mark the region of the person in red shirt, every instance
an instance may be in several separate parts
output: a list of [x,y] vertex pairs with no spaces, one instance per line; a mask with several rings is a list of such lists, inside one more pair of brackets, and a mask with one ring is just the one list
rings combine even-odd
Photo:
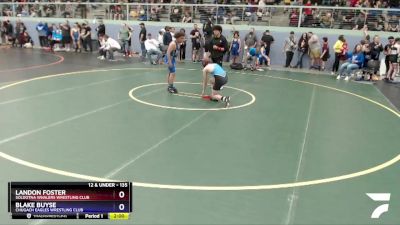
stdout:
[[358,6],[359,2],[359,0],[351,0],[350,3],[351,7],[355,7]]
[[311,7],[312,5],[311,0],[308,0],[306,4],[305,5],[305,6],[309,6],[303,9],[304,11],[304,21],[303,25],[306,26],[310,26],[312,24],[313,20],[313,9]]
[[[312,15],[312,8],[310,7],[304,7],[304,13],[307,17],[308,16]],[[308,0],[306,4],[304,5],[307,6],[312,6],[311,0]]]

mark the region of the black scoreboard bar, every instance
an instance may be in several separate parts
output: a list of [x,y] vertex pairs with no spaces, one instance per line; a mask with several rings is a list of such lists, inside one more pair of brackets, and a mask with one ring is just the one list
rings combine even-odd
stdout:
[[132,184],[129,182],[8,182],[8,211],[13,219],[104,219],[119,220],[128,219],[132,209]]

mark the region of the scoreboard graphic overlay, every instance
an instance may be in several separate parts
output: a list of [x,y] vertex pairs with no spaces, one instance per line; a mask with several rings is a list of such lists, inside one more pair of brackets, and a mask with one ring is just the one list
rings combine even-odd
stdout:
[[120,220],[129,219],[129,216],[132,211],[132,184],[129,182],[8,182],[8,211],[11,215],[12,219],[103,219]]

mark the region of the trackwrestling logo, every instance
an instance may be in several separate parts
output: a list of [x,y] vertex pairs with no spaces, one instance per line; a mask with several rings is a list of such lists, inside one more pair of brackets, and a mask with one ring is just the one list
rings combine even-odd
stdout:
[[366,195],[374,201],[381,202],[386,202],[386,204],[383,204],[379,206],[372,212],[371,217],[371,218],[376,219],[380,218],[381,215],[389,210],[389,206],[388,202],[390,201],[390,193],[366,193]]

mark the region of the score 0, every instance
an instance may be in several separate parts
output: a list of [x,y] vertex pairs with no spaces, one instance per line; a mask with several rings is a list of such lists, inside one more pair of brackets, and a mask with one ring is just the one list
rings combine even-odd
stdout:
[[[124,199],[125,197],[125,192],[123,191],[119,191],[118,196],[120,199]],[[118,208],[120,211],[124,211],[125,210],[125,206],[122,202],[121,204],[119,204]]]
[[[121,212],[127,211],[128,209],[127,210],[128,205],[126,205],[126,203],[130,204],[127,202],[128,194],[129,196],[129,191],[125,190],[118,190],[120,191],[116,191],[116,195],[114,199],[118,205],[117,209]],[[124,201],[122,202],[117,202],[119,201]]]

